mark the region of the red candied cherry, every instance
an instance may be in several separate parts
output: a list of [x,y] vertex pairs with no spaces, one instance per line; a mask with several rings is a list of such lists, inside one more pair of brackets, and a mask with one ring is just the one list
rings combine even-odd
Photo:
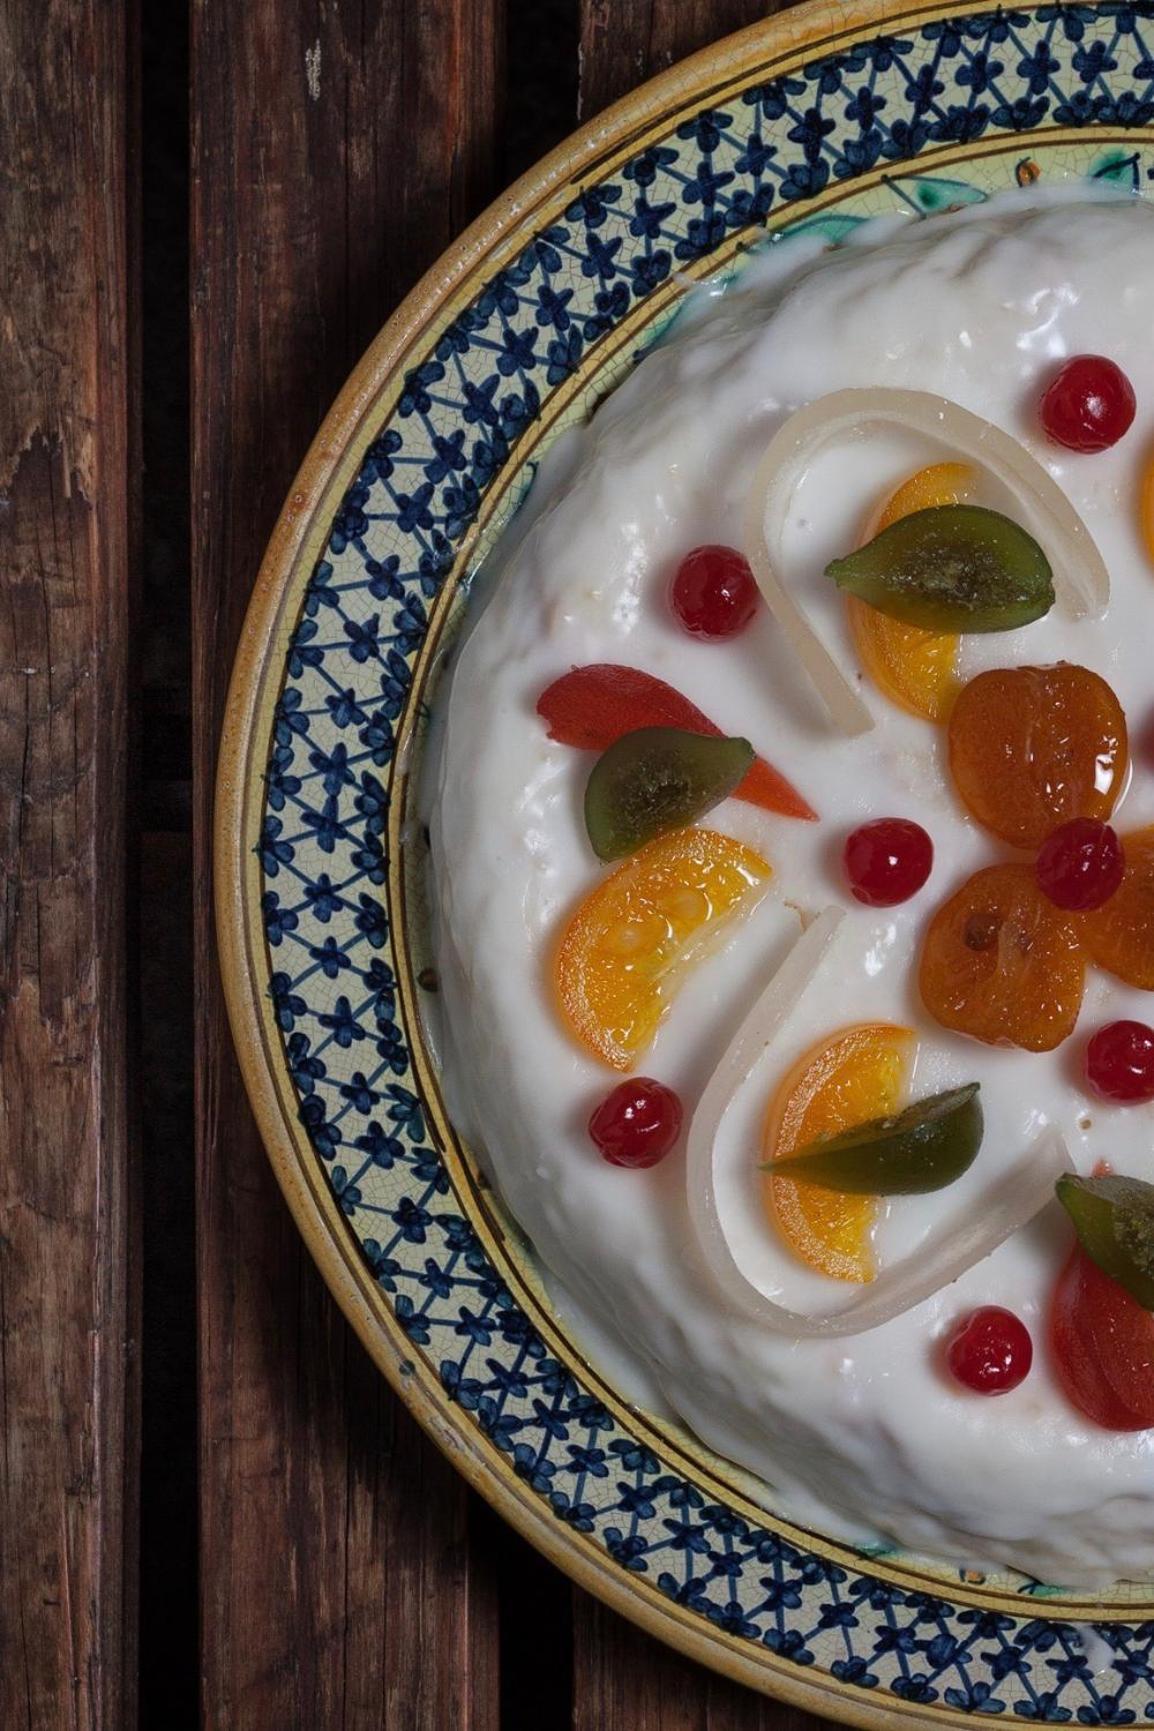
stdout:
[[589,1121],[589,1134],[605,1160],[612,1164],[633,1168],[648,1168],[660,1162],[671,1150],[681,1130],[683,1110],[678,1094],[660,1082],[644,1076],[623,1081],[594,1109]]
[[862,903],[876,907],[892,906],[908,900],[924,886],[931,872],[933,861],[933,843],[926,831],[913,821],[900,819],[879,819],[856,828],[847,838],[844,849],[845,869],[853,895]]
[[1036,858],[1037,884],[1052,903],[1065,910],[1086,911],[1100,907],[1116,893],[1123,879],[1125,860],[1122,845],[1115,831],[1109,824],[1091,818],[1077,818],[1057,827],[1043,843]]
[[1154,1028],[1134,1020],[1118,1020],[1099,1029],[1088,1042],[1085,1054],[1085,1068],[1087,1080],[1092,1090],[1103,1099],[1119,1103],[1142,1103],[1154,1100]]
[[1018,1387],[1028,1375],[1033,1361],[1033,1346],[1030,1334],[1024,1323],[1012,1312],[997,1306],[982,1306],[963,1319],[950,1337],[946,1351],[947,1365],[955,1380],[974,1392],[986,1395],[999,1395]]
[[759,606],[759,591],[749,563],[737,549],[717,544],[697,547],[683,559],[674,577],[671,592],[671,603],[674,612],[687,632],[706,639],[727,639],[737,635],[749,625]]
[[1135,391],[1125,373],[1112,360],[1100,355],[1078,355],[1065,362],[1041,398],[1040,417],[1045,432],[1052,441],[1074,451],[1086,453],[1102,451],[1118,443],[1135,419],[1136,407]]

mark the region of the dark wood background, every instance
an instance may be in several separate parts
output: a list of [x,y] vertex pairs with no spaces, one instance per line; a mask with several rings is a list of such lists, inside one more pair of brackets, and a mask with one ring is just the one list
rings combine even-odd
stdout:
[[753,0],[192,0],[191,9],[129,0],[6,0],[0,7],[0,1402],[0,1725],[7,1730],[375,1731],[761,1731],[805,1720],[683,1661],[602,1608],[524,1546],[454,1475],[366,1359],[310,1263],[277,1192],[246,1107],[221,1005],[211,930],[210,829],[215,748],[230,662],[262,549],[300,457],[341,383],[404,291],[486,201],[576,124],[687,52],[778,8]]

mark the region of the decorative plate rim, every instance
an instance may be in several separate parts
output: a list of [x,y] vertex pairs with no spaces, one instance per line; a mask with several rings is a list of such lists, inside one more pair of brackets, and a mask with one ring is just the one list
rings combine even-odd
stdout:
[[[999,0],[946,0],[920,5],[891,0],[809,0],[692,55],[630,94],[572,135],[491,204],[418,282],[367,350],[327,415],[293,482],[268,544],[247,610],[227,697],[218,761],[213,854],[218,950],[226,1005],[246,1090],[277,1180],[311,1255],[371,1357],[427,1431],[474,1488],[555,1564],[617,1611],[689,1656],[766,1694],[862,1726],[969,1722],[974,1712],[861,1692],[818,1669],[802,1672],[787,1659],[711,1625],[556,1521],[538,1496],[509,1470],[492,1445],[482,1446],[444,1389],[413,1374],[408,1343],[369,1269],[298,1120],[268,999],[259,925],[260,871],[250,846],[254,802],[262,801],[267,737],[304,584],[327,537],[336,505],[363,461],[365,427],[379,424],[413,350],[451,319],[485,278],[525,244],[541,208],[642,147],[648,130],[670,132],[680,110],[694,110],[756,72],[783,69],[885,26],[999,11]],[[481,524],[473,522],[455,547],[452,571],[468,566]],[[432,611],[430,634],[440,628],[439,610],[455,586],[447,579]],[[1096,1620],[1125,1619],[1127,1606],[1095,1608]],[[1078,1608],[1066,1601],[1057,1611],[1063,1622],[1077,1622]],[[1048,127],[1046,137],[1058,141],[1062,128]]]

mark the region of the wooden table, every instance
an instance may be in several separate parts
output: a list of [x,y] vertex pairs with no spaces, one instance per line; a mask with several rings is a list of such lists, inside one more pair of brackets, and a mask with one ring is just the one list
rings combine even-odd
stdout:
[[211,935],[210,830],[215,749],[229,666],[263,545],[301,455],[345,375],[410,283],[496,191],[584,118],[679,56],[775,8],[754,0],[192,0],[191,14],[111,0],[9,0],[0,10],[0,1031],[0,1727],[240,1731],[516,1731],[751,1731],[799,1718],[687,1664],[568,1585],[470,1494],[389,1393],[331,1302],[282,1205],[247,1110],[222,1010]]

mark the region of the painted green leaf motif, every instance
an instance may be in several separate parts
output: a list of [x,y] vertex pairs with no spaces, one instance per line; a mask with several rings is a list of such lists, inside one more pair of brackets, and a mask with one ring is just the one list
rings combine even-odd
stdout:
[[982,1145],[983,1117],[977,1082],[919,1100],[898,1114],[876,1119],[821,1141],[786,1158],[769,1162],[765,1169],[780,1177],[847,1194],[880,1195],[923,1194],[947,1187],[969,1168]]
[[1140,158],[1138,153],[1109,152],[1093,166],[1090,172],[1091,179],[1125,187],[1134,191],[1140,190]]
[[903,177],[902,187],[908,187],[913,202],[920,211],[926,214],[935,214],[948,209],[987,202],[988,194],[970,182],[946,177],[928,176]]
[[1087,1179],[1070,1173],[1057,1181],[1056,1194],[1071,1218],[1083,1248],[1096,1264],[1148,1310],[1154,1311],[1154,1185],[1141,1180],[1114,1175]]
[[744,778],[756,755],[745,739],[711,737],[673,728],[645,728],[623,735],[601,755],[590,774],[585,793],[584,812],[588,837],[599,858],[607,862],[628,856],[659,835],[692,822],[729,796]]
[[1018,628],[1048,613],[1055,600],[1051,567],[1039,544],[1019,525],[998,512],[971,505],[950,505],[921,510],[899,520],[854,553],[829,565],[825,571],[841,588],[895,619],[933,631],[985,633]]
[[1063,1595],[1067,1589],[1059,1586],[1054,1586],[1040,1581],[1035,1578],[1027,1578],[1016,1590],[1021,1594],[1032,1598],[1049,1599]]

